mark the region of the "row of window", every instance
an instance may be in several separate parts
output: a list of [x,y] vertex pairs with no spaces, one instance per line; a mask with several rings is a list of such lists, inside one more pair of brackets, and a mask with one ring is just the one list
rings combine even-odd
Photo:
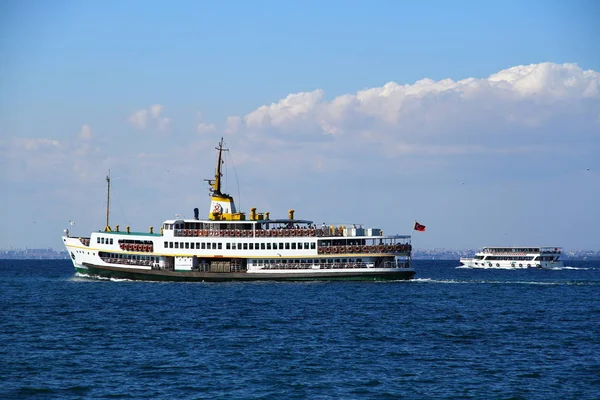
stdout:
[[485,259],[483,256],[479,256],[475,259],[481,260],[483,259],[492,261],[493,260],[499,260],[520,261],[536,261],[540,258],[535,256],[535,260],[533,256],[487,256]]
[[[224,244],[226,250],[312,250],[316,249],[316,242],[306,242],[266,243],[244,243],[228,242]],[[175,249],[202,249],[223,250],[223,242],[182,242],[164,241],[164,248]]]
[[108,244],[112,245],[113,243],[113,238],[97,237],[97,243],[100,244]]
[[359,263],[363,262],[363,258],[345,258],[341,259],[337,258],[338,259],[295,259],[291,260],[285,259],[261,259],[251,260],[250,262],[256,265],[281,264],[307,264],[312,265],[312,264],[335,263]]

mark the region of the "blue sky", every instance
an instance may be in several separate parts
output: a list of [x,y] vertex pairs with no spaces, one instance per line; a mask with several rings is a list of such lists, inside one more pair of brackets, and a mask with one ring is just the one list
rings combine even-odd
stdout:
[[[232,151],[243,210],[254,206],[280,217],[293,207],[299,217],[332,223],[360,223],[383,228],[386,233],[409,233],[415,219],[427,226],[427,231],[414,236],[415,247],[467,248],[488,245],[559,245],[574,249],[597,248],[600,235],[600,156],[600,30],[597,26],[600,5],[593,1],[478,2],[474,1],[281,2],[27,1],[0,4],[0,184],[3,189],[2,218],[12,229],[0,232],[0,247],[61,247],[60,234],[71,219],[79,235],[104,226],[104,176],[109,168],[114,178],[113,221],[142,231],[178,214],[192,215],[192,207],[209,207],[203,180],[213,173],[214,145],[223,134]],[[230,177],[232,195],[238,191],[235,177]]]

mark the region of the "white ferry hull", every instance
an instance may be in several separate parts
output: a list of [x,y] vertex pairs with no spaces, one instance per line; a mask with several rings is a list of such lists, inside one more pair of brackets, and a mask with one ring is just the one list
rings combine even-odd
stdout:
[[415,270],[407,263],[400,267],[392,267],[376,268],[371,266],[367,267],[334,267],[325,264],[302,269],[259,269],[243,270],[236,272],[212,272],[193,270],[188,271],[157,269],[150,266],[114,264],[101,259],[100,254],[105,250],[83,244],[79,238],[63,236],[63,240],[70,255],[75,269],[79,275],[95,278],[108,278],[150,281],[209,282],[238,281],[295,281],[318,280],[361,280],[365,281],[380,280],[408,280],[414,276]]
[[551,269],[562,268],[564,265],[562,261],[554,262],[525,262],[503,261],[488,261],[484,262],[471,259],[460,259],[461,267],[480,269],[519,269],[536,268]]

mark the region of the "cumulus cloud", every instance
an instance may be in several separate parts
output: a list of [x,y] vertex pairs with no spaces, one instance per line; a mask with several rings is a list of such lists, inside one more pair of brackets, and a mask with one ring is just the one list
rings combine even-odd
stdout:
[[590,70],[584,70],[575,64],[542,63],[509,68],[493,74],[486,78],[468,78],[460,80],[445,79],[437,81],[423,79],[411,84],[387,83],[380,87],[369,88],[350,94],[345,94],[327,101],[322,90],[289,94],[277,102],[259,107],[242,118],[229,117],[227,123],[230,131],[239,131],[249,136],[261,135],[267,145],[277,146],[283,142],[320,141],[324,144],[335,143],[335,148],[357,149],[372,143],[389,155],[424,154],[469,154],[489,151],[504,152],[522,152],[524,148],[540,151],[547,147],[539,146],[540,134],[549,138],[561,135],[557,131],[569,119],[581,125],[595,124],[600,107],[600,73]]
[[199,122],[197,126],[197,129],[198,133],[205,133],[212,132],[216,130],[216,125],[214,124],[203,121],[203,118],[202,113],[198,113],[198,118]]
[[161,131],[167,131],[169,128],[170,118],[162,116],[164,105],[156,104],[151,106],[147,109],[143,109],[136,111],[129,116],[128,120],[131,125],[137,129],[144,130],[151,125]]

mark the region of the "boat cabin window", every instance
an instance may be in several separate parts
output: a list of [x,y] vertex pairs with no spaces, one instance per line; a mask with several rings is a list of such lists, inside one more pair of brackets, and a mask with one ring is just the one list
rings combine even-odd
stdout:
[[261,250],[265,250],[265,243],[261,243]]
[[266,243],[266,246],[267,250],[271,250],[271,243],[269,242],[270,243]]
[[222,248],[222,243],[219,242],[218,245],[218,249],[221,250]]

